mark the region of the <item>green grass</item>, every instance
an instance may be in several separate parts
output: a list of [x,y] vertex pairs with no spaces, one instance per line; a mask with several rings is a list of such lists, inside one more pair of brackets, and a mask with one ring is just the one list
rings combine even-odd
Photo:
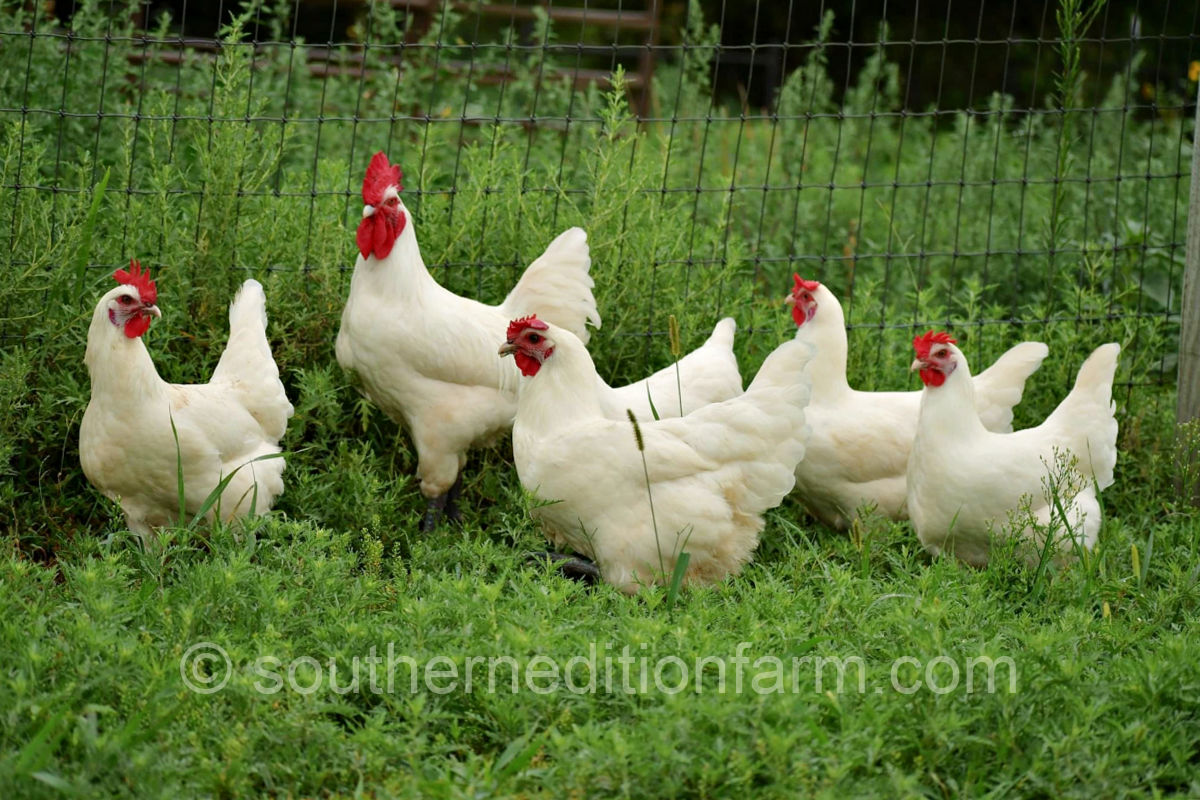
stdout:
[[[736,109],[709,109],[704,50],[658,70],[655,114],[671,121],[635,127],[621,92],[533,84],[540,54],[516,54],[518,80],[503,89],[470,85],[415,48],[407,74],[321,80],[293,70],[303,54],[280,46],[250,62],[233,29],[219,61],[120,67],[139,48],[93,4],[82,5],[72,42],[9,36],[0,49],[0,95],[32,110],[0,112],[0,184],[25,188],[0,192],[0,420],[0,605],[0,782],[7,796],[337,794],[728,796],[733,793],[1114,795],[1200,793],[1200,647],[1194,634],[1200,590],[1200,519],[1175,494],[1174,369],[1191,121],[1124,110],[1136,95],[1122,80],[1101,87],[1064,64],[1059,95],[1094,109],[1068,115],[1016,113],[1011,97],[992,98],[993,116],[874,117],[900,108],[899,67],[877,58],[837,102],[817,48],[780,91],[781,120],[738,120]],[[590,346],[604,377],[620,381],[670,363],[669,316],[677,318],[684,350],[699,344],[721,314],[739,319],[738,354],[747,376],[792,327],[780,300],[794,270],[825,281],[846,298],[852,381],[865,388],[916,388],[907,368],[913,327],[948,324],[977,368],[1025,337],[1047,341],[1052,352],[1016,413],[1019,427],[1038,422],[1064,394],[1085,354],[1105,340],[1124,344],[1117,396],[1121,454],[1097,553],[1078,566],[1034,570],[1009,551],[981,571],[925,556],[907,525],[870,527],[842,537],[811,523],[793,500],[772,513],[754,564],[741,576],[705,592],[653,589],[631,600],[604,586],[589,592],[525,561],[524,552],[544,548],[503,446],[473,456],[465,474],[465,525],[424,537],[408,439],[349,387],[331,349],[353,261],[360,175],[371,152],[383,146],[405,169],[405,190],[428,264],[448,287],[494,303],[559,229],[587,227],[604,325]],[[265,282],[275,353],[296,412],[287,433],[287,489],[270,518],[242,526],[174,530],[145,552],[79,470],[76,435],[89,390],[82,359],[88,319],[113,270],[135,256],[158,270],[161,319],[145,339],[164,379],[204,381],[221,353],[233,289],[250,274]],[[868,690],[824,693],[809,679],[793,694],[720,693],[709,675],[700,694],[531,692],[257,693],[256,658],[336,660],[343,668],[388,644],[421,661],[444,655],[463,669],[467,656],[569,659],[609,645],[649,659],[746,656],[862,658]],[[892,690],[888,670],[902,656],[924,665],[941,656],[1012,658],[1017,692]],[[179,660],[192,644],[209,641],[227,650],[235,668],[227,686],[211,696],[187,691]],[[3,5],[0,31],[21,31],[24,6]],[[523,127],[494,117],[564,117],[573,123]],[[378,44],[397,40],[380,10]],[[470,26],[450,15],[449,39]],[[712,35],[695,24],[689,42]]]
[[[686,591],[670,611],[662,588],[632,600],[607,587],[590,591],[525,563],[521,552],[541,546],[512,495],[459,530],[428,536],[380,528],[390,547],[362,531],[338,533],[311,524],[278,519],[197,539],[184,534],[151,558],[121,539],[82,538],[59,556],[57,571],[11,555],[1,563],[4,775],[21,796],[132,793],[241,796],[263,792],[370,794],[724,796],[739,790],[787,796],[798,790],[844,795],[1016,792],[1048,796],[1113,796],[1149,786],[1166,793],[1194,793],[1200,735],[1194,628],[1197,601],[1196,518],[1111,520],[1089,565],[1050,575],[1035,600],[1033,572],[1005,553],[985,571],[923,556],[906,527],[870,529],[859,543],[796,523],[794,507],[775,512],[758,560],[740,577],[708,591]],[[619,670],[611,693],[511,693],[502,675],[500,692],[410,692],[402,666],[394,693],[372,692],[363,671],[361,692],[257,692],[254,660],[273,655],[283,667],[304,656],[339,664],[344,687],[353,658],[394,651],[422,662],[445,655],[465,674],[467,656],[549,657],[560,665],[577,656],[630,653],[648,659],[736,656],[740,642],[751,661],[740,695],[729,671],[724,695],[710,670],[700,692],[624,694]],[[1012,694],[1001,666],[997,692],[895,692],[889,678],[894,660],[907,656],[923,666],[938,656],[1012,658],[1017,678]],[[823,671],[825,691],[817,691],[813,667],[803,667],[796,692],[754,694],[755,661],[765,656],[863,659],[866,691],[860,694],[854,666],[838,694],[835,671]],[[208,641],[227,651],[235,668],[227,686],[213,695],[192,694],[180,680],[180,659],[191,644]],[[1130,565],[1131,547],[1154,534],[1154,556],[1140,577]],[[896,671],[902,689],[923,678],[909,663]],[[295,683],[309,688],[317,678],[301,667]],[[952,686],[944,664],[933,679]]]

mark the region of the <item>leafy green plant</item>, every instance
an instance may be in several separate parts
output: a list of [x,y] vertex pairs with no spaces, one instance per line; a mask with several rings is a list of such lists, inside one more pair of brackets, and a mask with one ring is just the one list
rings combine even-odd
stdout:
[[1188,503],[1200,508],[1200,420],[1191,420],[1178,424],[1176,432],[1175,457],[1175,465],[1177,469],[1177,489],[1180,497],[1184,504]]
[[[450,63],[472,57],[472,12],[444,4],[415,42],[387,4],[372,4],[341,58],[362,52],[370,70],[310,74],[307,44],[288,40],[287,4],[243,6],[228,21],[220,54],[156,58],[178,50],[164,16],[147,42],[132,35],[130,17],[88,0],[64,23],[72,37],[27,36],[40,9],[17,2],[0,7],[0,94],[13,100],[0,115],[0,288],[0,527],[7,545],[0,561],[0,769],[8,795],[541,795],[718,796],[740,793],[909,796],[1011,791],[1051,795],[1181,794],[1194,789],[1194,725],[1199,522],[1174,485],[1181,478],[1170,355],[1177,345],[1186,165],[1189,118],[1142,119],[1133,108],[1142,51],[1100,88],[1095,115],[1028,113],[1013,96],[995,95],[970,112],[906,113],[886,30],[843,97],[826,65],[840,34],[828,12],[771,110],[761,116],[712,94],[716,30],[690,2],[680,59],[659,59],[650,122],[632,114],[623,75],[587,88],[537,77],[575,58],[549,49],[474,48],[479,66],[511,65],[515,80],[491,86]],[[504,446],[473,453],[465,471],[463,528],[417,534],[421,500],[408,436],[355,392],[332,349],[353,261],[360,173],[376,148],[402,164],[411,222],[435,277],[453,291],[497,303],[556,233],[575,223],[587,228],[603,325],[589,344],[599,370],[613,384],[640,378],[679,357],[681,338],[732,312],[738,318],[737,358],[747,376],[793,327],[778,301],[794,270],[830,285],[847,309],[851,385],[888,390],[911,388],[907,326],[949,326],[979,366],[1022,338],[1046,341],[1053,355],[1027,386],[1016,427],[1035,425],[1062,399],[1082,358],[1103,340],[1125,344],[1116,392],[1122,451],[1097,548],[1070,568],[1029,567],[1014,542],[980,571],[926,555],[907,524],[873,521],[849,538],[813,526],[793,499],[770,514],[752,565],[710,591],[680,592],[689,557],[681,534],[673,572],[634,600],[605,585],[589,590],[525,564],[520,553],[545,546]],[[246,525],[174,526],[155,553],[133,546],[118,508],[89,487],[78,465],[78,425],[90,391],[81,358],[94,301],[131,256],[156,267],[163,313],[145,339],[164,380],[205,381],[224,346],[231,291],[250,273],[266,285],[272,347],[296,411],[287,435],[286,489],[270,515]],[[605,643],[653,659],[733,655],[747,641],[751,657],[860,656],[877,683],[863,695],[812,686],[768,695],[717,691],[712,670],[682,693],[408,692],[257,692],[253,665],[258,656],[313,657],[324,669],[388,644],[418,659],[546,655],[561,663]],[[1019,668],[1019,692],[896,693],[886,681],[896,658],[1010,656]],[[204,697],[182,688],[178,662],[195,641],[219,642],[236,667],[226,689]],[[1061,47],[1057,103],[1071,110],[1094,88]],[[532,26],[533,42],[568,40],[546,16]],[[1073,41],[1084,44],[1090,2],[1072,8]]]

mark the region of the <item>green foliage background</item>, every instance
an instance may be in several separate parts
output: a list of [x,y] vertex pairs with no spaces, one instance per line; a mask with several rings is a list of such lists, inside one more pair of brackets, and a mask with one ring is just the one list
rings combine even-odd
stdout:
[[[92,0],[77,7],[69,38],[23,35],[46,25],[21,4],[3,4],[0,55],[0,287],[0,530],[11,551],[0,570],[1,636],[14,665],[0,688],[2,770],[26,793],[184,792],[202,794],[408,792],[718,795],[782,782],[815,792],[868,787],[885,794],[979,792],[992,785],[1038,794],[1113,794],[1142,781],[1165,791],[1196,791],[1196,647],[1174,636],[1195,626],[1197,524],[1173,502],[1175,366],[1192,121],[1131,111],[1137,87],[1115,79],[1097,107],[1065,114],[993,96],[987,113],[900,114],[900,68],[877,53],[839,104],[825,67],[830,19],[765,118],[711,104],[707,49],[657,69],[655,122],[636,125],[622,90],[539,79],[544,51],[463,45],[464,16],[449,13],[414,47],[400,73],[381,59],[404,35],[390,9],[372,6],[366,74],[309,75],[304,43],[253,49],[243,36],[250,17],[271,26],[270,8],[252,7],[227,27],[216,59],[189,52],[178,65],[136,58],[176,47],[141,39]],[[465,528],[421,538],[413,457],[403,433],[351,390],[332,353],[353,259],[361,173],[377,148],[399,161],[426,261],[448,288],[496,303],[552,237],[570,224],[587,228],[603,325],[590,346],[603,375],[617,383],[667,364],[667,315],[679,318],[686,348],[700,343],[720,316],[735,316],[744,375],[793,329],[781,301],[793,270],[831,285],[848,308],[852,383],[863,388],[916,388],[907,368],[913,330],[949,326],[977,366],[1026,337],[1048,342],[1052,356],[1031,381],[1016,422],[1033,425],[1061,399],[1086,353],[1106,340],[1123,343],[1118,398],[1122,453],[1099,553],[1084,567],[1042,577],[1006,557],[979,574],[923,556],[905,525],[836,537],[809,525],[791,501],[772,515],[756,565],[744,576],[666,613],[655,591],[636,601],[566,585],[519,562],[519,551],[540,548],[504,448],[476,455],[467,469]],[[145,339],[164,379],[205,381],[225,344],[227,301],[249,275],[266,283],[273,349],[297,412],[287,432],[287,489],[270,521],[201,535],[178,530],[160,552],[128,545],[117,509],[88,486],[79,469],[76,433],[89,393],[82,356],[92,304],[131,256],[157,268],[162,317]],[[389,637],[424,655],[487,645],[498,653],[577,652],[599,636],[667,652],[731,651],[741,639],[788,653],[837,644],[886,663],[897,641],[919,655],[1025,652],[1024,696],[752,699],[450,697],[257,697],[243,678],[212,702],[183,692],[174,673],[183,646],[207,636],[226,643],[240,662],[262,652],[350,655]],[[1068,108],[1088,78],[1068,58],[1085,10],[1066,1],[1057,99]],[[507,62],[517,77],[499,88],[445,68],[445,59],[473,55],[478,63]],[[682,40],[703,46],[717,38],[694,14]]]
[[[203,381],[223,346],[226,304],[240,281],[253,274],[266,282],[276,358],[299,411],[285,443],[296,455],[283,509],[334,527],[355,527],[373,503],[329,504],[316,491],[334,458],[379,462],[391,491],[401,491],[412,461],[396,430],[350,393],[331,353],[353,258],[362,165],[379,148],[401,164],[426,260],[449,288],[494,303],[557,232],[572,224],[588,229],[603,325],[591,349],[609,380],[634,379],[667,362],[666,318],[675,313],[693,347],[721,315],[734,315],[742,328],[737,347],[747,375],[791,326],[778,303],[793,271],[821,279],[844,298],[851,330],[851,378],[863,388],[912,388],[905,368],[910,332],[930,324],[952,328],[978,366],[1023,337],[1048,341],[1052,353],[1022,407],[1032,421],[1053,406],[1090,348],[1113,339],[1125,346],[1119,378],[1127,431],[1158,415],[1173,375],[1191,122],[1180,118],[1142,120],[1126,111],[1133,88],[1114,81],[1100,107],[1070,114],[1014,110],[1012,98],[996,96],[988,115],[899,116],[899,67],[876,55],[837,107],[820,45],[782,87],[776,117],[746,121],[708,103],[708,49],[692,48],[683,63],[659,68],[654,94],[671,121],[635,125],[623,92],[538,80],[543,50],[477,49],[480,64],[503,58],[518,74],[511,85],[480,86],[441,65],[456,53],[412,46],[402,74],[379,59],[403,35],[390,8],[372,7],[366,73],[310,77],[303,45],[253,49],[242,32],[251,19],[272,19],[256,6],[229,24],[216,60],[189,52],[181,65],[126,60],[171,46],[145,43],[86,3],[72,17],[72,38],[11,38],[0,54],[0,91],[28,110],[0,115],[0,179],[0,220],[8,235],[3,313],[3,397],[16,433],[0,465],[0,520],[22,547],[38,550],[108,520],[79,473],[74,436],[88,393],[81,357],[90,309],[115,268],[134,256],[157,268],[165,316],[146,339],[164,379]],[[462,15],[448,12],[421,42],[456,41]],[[717,38],[696,16],[683,40],[705,46]],[[9,8],[6,30],[35,25],[21,8]],[[1073,96],[1083,75],[1060,75],[1061,90]],[[827,41],[833,20],[828,14],[815,42]],[[545,19],[538,40],[554,41]]]

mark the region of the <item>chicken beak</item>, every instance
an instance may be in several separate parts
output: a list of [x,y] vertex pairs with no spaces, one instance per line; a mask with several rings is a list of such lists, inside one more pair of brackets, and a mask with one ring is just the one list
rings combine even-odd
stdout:
[[789,307],[794,307],[796,303],[796,299],[793,295],[789,293],[784,299],[784,303]]
[[498,353],[501,357],[514,354],[518,349],[515,343],[511,342],[505,342],[499,349]]
[[919,358],[917,358],[911,363],[910,367],[910,371],[918,371],[926,368],[926,364]]
[[150,304],[152,305],[144,305],[141,310],[144,314],[153,316],[160,319],[162,315],[160,310],[156,305]]
[[362,216],[364,219],[370,217],[375,213],[376,209],[373,205],[368,204],[364,206]]

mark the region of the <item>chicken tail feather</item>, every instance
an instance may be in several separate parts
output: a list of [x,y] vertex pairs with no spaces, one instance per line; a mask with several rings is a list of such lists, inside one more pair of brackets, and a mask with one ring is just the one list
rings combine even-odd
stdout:
[[708,347],[719,348],[723,350],[732,350],[737,327],[736,322],[732,317],[726,317],[718,322],[703,347]]
[[[1040,368],[1049,351],[1045,343],[1028,341],[1015,345],[1003,354],[988,368],[975,377],[975,393],[980,419],[987,428],[994,432],[1008,432],[1012,431],[1013,409],[1022,399],[1025,384],[1029,377]],[[986,399],[986,403],[979,403],[980,398]]]
[[1047,425],[1062,425],[1086,433],[1086,447],[1076,450],[1081,462],[1080,467],[1085,469],[1089,466],[1100,488],[1104,489],[1112,484],[1117,452],[1116,444],[1118,428],[1112,396],[1112,387],[1121,346],[1116,343],[1108,343],[1097,348],[1081,366],[1073,389],[1047,420]]
[[798,340],[790,340],[782,344],[767,356],[747,391],[768,387],[785,387],[797,385],[811,387],[811,380],[807,368],[813,357],[814,349],[809,343]]
[[587,326],[601,328],[601,320],[592,290],[594,282],[589,273],[591,262],[586,232],[576,226],[565,231],[552,241],[543,254],[530,265],[501,305],[507,317],[511,319],[531,314],[570,331],[586,344],[590,336]]
[[230,307],[230,330],[229,341],[213,374],[212,382],[229,382],[240,388],[244,405],[262,426],[266,435],[277,440],[282,436],[294,409],[288,400],[266,336],[266,299],[262,284],[250,278],[241,286]]

